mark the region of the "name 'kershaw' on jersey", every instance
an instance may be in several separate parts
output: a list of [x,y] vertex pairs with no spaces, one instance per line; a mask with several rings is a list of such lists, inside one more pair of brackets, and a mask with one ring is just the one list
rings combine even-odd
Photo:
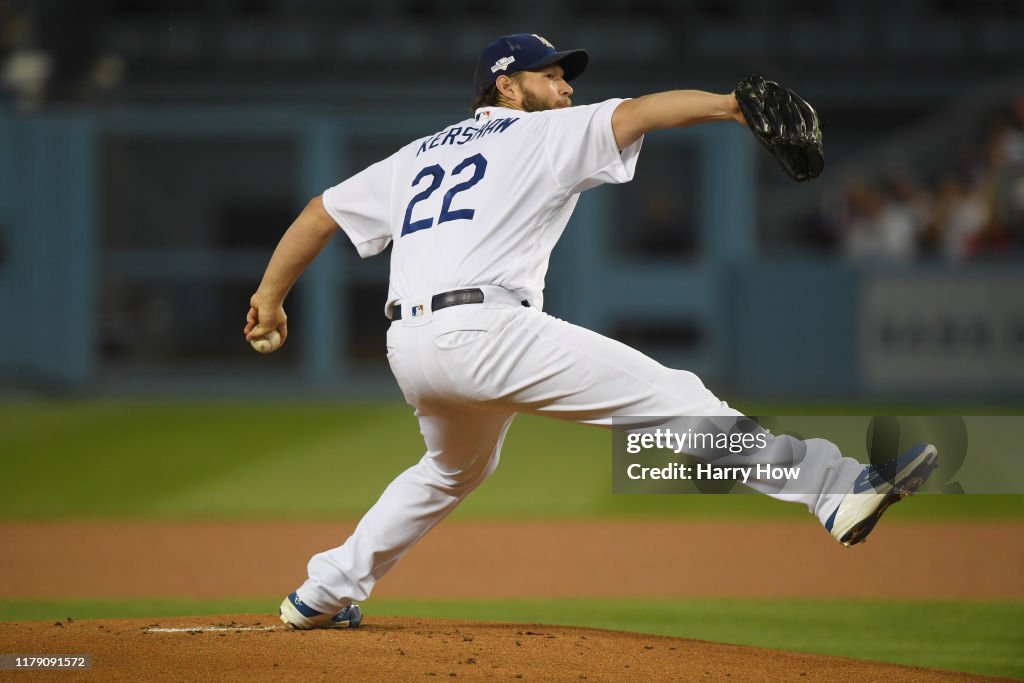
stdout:
[[[492,119],[484,125],[479,127],[469,126],[453,126],[423,140],[415,156],[439,146],[452,144],[461,145],[472,140],[476,140],[490,133],[500,133],[506,130],[520,118],[504,118]],[[477,115],[478,122],[481,115]]]

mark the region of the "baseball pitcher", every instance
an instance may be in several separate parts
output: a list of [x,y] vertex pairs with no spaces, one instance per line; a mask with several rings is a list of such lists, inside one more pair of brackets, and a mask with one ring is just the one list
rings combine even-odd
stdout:
[[[748,77],[730,95],[683,90],[573,107],[571,84],[588,66],[585,50],[558,51],[545,38],[530,33],[502,37],[483,50],[475,74],[473,115],[411,143],[311,200],[282,238],[251,301],[244,332],[247,340],[288,339],[285,298],[298,277],[340,228],[365,259],[391,246],[390,289],[383,313],[392,321],[387,336],[387,359],[407,402],[414,407],[427,450],[419,461],[393,480],[342,546],[315,555],[308,564],[308,579],[280,605],[281,620],[297,629],[358,626],[362,618],[358,603],[368,597],[377,581],[497,467],[503,440],[516,414],[532,413],[611,429],[613,416],[740,416],[688,371],[667,368],[626,345],[543,313],[544,283],[550,255],[583,191],[598,185],[630,182],[647,132],[719,121],[746,125],[795,180],[813,179],[823,168],[821,134],[815,110],[790,90],[759,77]],[[846,458],[830,442],[812,438],[791,449],[801,469],[801,492],[786,492],[779,483],[752,481],[750,485],[770,496],[806,505],[836,539],[847,546],[862,541],[888,506],[919,486],[937,465],[936,448],[922,443],[893,461],[886,471]],[[772,460],[771,444],[758,458]]]

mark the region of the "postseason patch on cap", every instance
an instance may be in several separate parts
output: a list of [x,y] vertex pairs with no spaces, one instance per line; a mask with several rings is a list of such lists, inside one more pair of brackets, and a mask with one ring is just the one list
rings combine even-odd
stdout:
[[490,69],[493,74],[499,71],[505,71],[509,65],[516,61],[514,56],[509,56],[507,57],[503,57],[497,60],[493,66],[492,65]]

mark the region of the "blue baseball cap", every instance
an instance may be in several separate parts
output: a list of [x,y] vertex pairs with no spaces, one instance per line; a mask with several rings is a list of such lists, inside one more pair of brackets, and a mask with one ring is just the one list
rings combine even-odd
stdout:
[[519,33],[501,37],[482,51],[475,73],[474,86],[477,92],[481,93],[494,84],[499,76],[512,74],[521,71],[539,69],[556,63],[560,63],[565,73],[565,80],[570,81],[582,74],[588,64],[589,56],[586,50],[579,49],[558,52],[548,40],[536,34]]

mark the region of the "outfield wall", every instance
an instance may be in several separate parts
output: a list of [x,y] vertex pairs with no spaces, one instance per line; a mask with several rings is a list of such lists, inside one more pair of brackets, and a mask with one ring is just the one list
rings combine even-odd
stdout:
[[[445,124],[452,112],[381,113],[255,107],[93,109],[0,120],[0,305],[18,330],[0,342],[0,388],[22,390],[247,392],[270,383],[294,392],[394,392],[383,353],[387,256],[363,261],[339,238],[301,281],[290,303],[291,344],[271,358],[256,357],[242,341],[240,331],[247,302],[277,238],[308,198],[396,148]],[[1011,263],[859,269],[832,255],[763,256],[756,239],[756,145],[741,127],[717,125],[650,136],[634,183],[587,192],[551,261],[545,310],[635,345],[664,363],[693,370],[721,391],[776,397],[1020,398],[1024,393],[1024,265]],[[681,236],[661,240],[654,249],[645,240],[660,230]]]

